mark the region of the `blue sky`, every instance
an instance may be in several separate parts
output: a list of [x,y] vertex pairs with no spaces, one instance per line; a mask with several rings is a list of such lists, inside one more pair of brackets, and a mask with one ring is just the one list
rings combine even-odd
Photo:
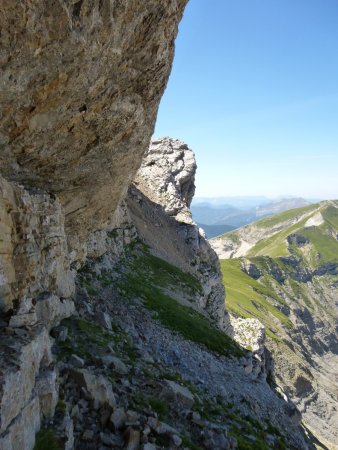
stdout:
[[183,140],[195,151],[198,165],[196,196],[264,195],[271,197],[282,195],[293,195],[311,198],[338,198],[338,0],[190,0],[180,27],[172,73],[161,104],[154,136],[171,136]]

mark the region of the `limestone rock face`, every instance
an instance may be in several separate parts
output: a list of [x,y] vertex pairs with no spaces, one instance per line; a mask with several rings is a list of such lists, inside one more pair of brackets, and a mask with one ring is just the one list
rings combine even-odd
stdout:
[[13,307],[13,300],[27,304],[27,298],[34,298],[41,292],[50,292],[64,298],[71,297],[74,291],[74,273],[70,268],[70,260],[64,226],[64,219],[60,203],[56,198],[38,190],[29,191],[14,183],[9,183],[0,176],[0,228],[1,232],[0,249],[0,310],[7,310]]
[[[110,230],[106,229],[139,166],[153,130],[158,106],[170,72],[178,26],[187,0],[67,0],[53,1],[26,0],[20,1],[5,0],[1,3],[0,20],[1,37],[0,130],[0,321],[1,346],[0,369],[0,447],[8,450],[33,448],[35,432],[39,429],[41,417],[52,417],[57,399],[57,375],[53,370],[50,352],[52,340],[48,332],[62,320],[74,312],[73,302],[75,270],[86,257],[86,243],[91,256],[101,256],[105,251],[106,237]],[[122,231],[126,243],[132,230]],[[114,250],[119,251],[122,243],[117,243]]]
[[203,233],[193,222],[189,208],[195,189],[194,183],[196,168],[195,156],[191,149],[184,143],[176,139],[166,137],[152,142],[132,185],[125,200],[130,220],[138,235],[152,250],[157,256],[179,267],[184,271],[191,273],[199,279],[202,290],[201,295],[197,302],[198,307],[205,311],[222,326],[227,320],[224,304],[225,295],[219,263],[216,253],[212,250]]
[[191,212],[189,209],[195,190],[195,173],[197,168],[194,153],[186,144],[179,140],[166,137],[164,138],[152,141],[134,181],[135,185],[139,185],[141,190],[152,201],[162,206],[167,214],[171,216],[175,216],[178,220],[192,223],[191,216]]
[[0,171],[7,180],[20,182],[26,187],[36,187],[58,195],[66,214],[66,227],[74,238],[73,245],[90,231],[95,230],[105,223],[108,213],[114,210],[139,166],[144,152],[148,145],[155,121],[158,105],[169,75],[173,56],[173,42],[177,33],[178,24],[187,0],[125,0],[103,0],[20,1],[4,0],[1,5],[0,19],[1,37],[1,86]]

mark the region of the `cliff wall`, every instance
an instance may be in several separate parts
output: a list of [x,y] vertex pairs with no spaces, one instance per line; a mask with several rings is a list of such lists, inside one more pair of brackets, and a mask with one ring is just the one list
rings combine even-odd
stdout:
[[105,227],[125,193],[139,166],[152,134],[158,106],[170,72],[178,26],[187,0],[131,0],[27,1],[3,0],[0,13],[1,42],[0,211],[0,330],[1,336],[0,415],[0,441],[2,449],[31,449],[42,418],[53,416],[57,399],[57,374],[51,354],[52,339],[48,333],[61,320],[74,312],[75,273],[86,258],[88,241],[92,233]]

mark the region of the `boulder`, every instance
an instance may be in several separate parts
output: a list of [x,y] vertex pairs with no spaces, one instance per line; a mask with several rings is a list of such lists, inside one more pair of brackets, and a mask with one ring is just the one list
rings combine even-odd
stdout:
[[169,380],[165,380],[163,386],[162,392],[161,393],[161,397],[165,399],[170,402],[174,402],[186,409],[190,409],[194,403],[194,398],[192,394],[189,389],[173,381]]
[[95,406],[99,407],[106,404],[113,408],[116,404],[115,396],[112,390],[111,383],[107,382],[109,381],[101,375],[96,375],[86,370],[87,369],[77,370],[71,369],[69,372],[69,376],[80,386],[84,387],[92,399]]

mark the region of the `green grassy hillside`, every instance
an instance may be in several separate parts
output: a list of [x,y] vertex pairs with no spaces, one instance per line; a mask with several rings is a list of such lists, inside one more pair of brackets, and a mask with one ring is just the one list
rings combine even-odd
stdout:
[[233,253],[231,257],[236,257],[241,245],[245,242],[246,250],[238,255],[247,257],[268,256],[274,258],[292,256],[301,259],[305,265],[313,269],[332,262],[338,262],[338,201],[326,201],[300,208],[293,209],[256,222],[247,226],[225,234],[211,241],[211,244],[223,241],[233,247]]
[[[338,201],[327,201],[305,207],[284,212],[260,221],[238,230],[223,235],[239,246],[250,232],[257,235],[257,241],[248,251],[245,257],[221,260],[223,279],[227,294],[226,298],[227,308],[234,314],[245,318],[250,317],[258,318],[266,327],[268,335],[277,340],[293,327],[290,311],[294,309],[306,309],[312,314],[318,315],[325,314],[331,316],[335,314],[329,303],[325,301],[327,290],[337,282],[338,277],[335,273],[335,266],[338,262]],[[247,274],[245,268],[251,264],[261,275],[254,278]],[[271,235],[272,228],[278,231]],[[264,229],[269,237],[264,237]]]

